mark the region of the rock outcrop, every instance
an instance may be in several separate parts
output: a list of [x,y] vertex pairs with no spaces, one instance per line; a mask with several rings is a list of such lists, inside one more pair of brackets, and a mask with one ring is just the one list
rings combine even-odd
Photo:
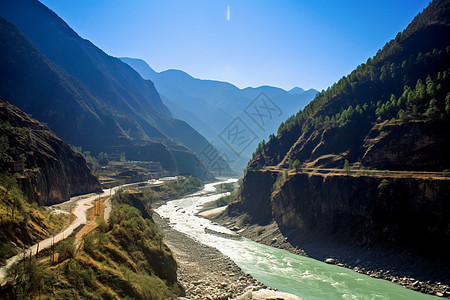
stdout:
[[46,205],[62,202],[67,200],[74,195],[101,191],[101,186],[99,182],[91,172],[82,156],[76,153],[65,143],[54,134],[49,128],[30,117],[19,109],[0,98],[0,135],[6,137],[8,147],[7,154],[13,162],[20,160],[25,162],[25,168],[17,179],[20,186],[29,201],[34,201]]
[[358,245],[366,245],[384,244],[390,246],[405,246],[423,250],[436,255],[438,251],[442,254],[449,252],[450,233],[448,229],[448,222],[450,215],[448,200],[450,196],[450,179],[435,180],[424,178],[387,178],[363,176],[351,176],[341,175],[331,176],[298,174],[289,177],[278,192],[274,193],[271,204],[273,217],[281,228],[298,230],[311,238],[319,236],[339,237],[339,240]]
[[448,220],[450,220],[450,179],[446,178],[438,179],[425,176],[413,178],[370,176],[363,175],[355,176],[351,175],[311,174],[302,173],[289,175],[284,178],[283,172],[264,170],[248,170],[237,200],[228,207],[228,215],[233,216],[245,213],[250,217],[249,223],[267,224],[274,220],[280,228],[286,231],[298,231],[303,237],[312,240],[319,238],[336,238],[349,244],[370,246],[381,243],[390,246],[412,247],[435,254],[439,253],[443,255],[449,251],[450,234]]

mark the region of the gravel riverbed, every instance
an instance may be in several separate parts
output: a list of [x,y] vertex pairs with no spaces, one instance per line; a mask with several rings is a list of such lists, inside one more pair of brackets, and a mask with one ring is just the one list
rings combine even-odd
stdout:
[[176,231],[169,225],[167,220],[162,218],[155,213],[153,217],[164,236],[164,240],[173,252],[178,265],[177,273],[179,282],[185,289],[186,295],[185,299],[232,299],[244,294],[251,290],[270,289],[255,279],[249,274],[245,274],[231,259],[223,254],[217,249],[204,245],[183,233]]

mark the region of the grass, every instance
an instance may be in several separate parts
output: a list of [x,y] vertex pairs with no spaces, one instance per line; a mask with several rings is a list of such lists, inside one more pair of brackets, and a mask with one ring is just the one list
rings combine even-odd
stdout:
[[226,196],[224,196],[218,199],[215,203],[217,207],[225,206],[229,204],[235,200],[237,196],[239,188],[239,184],[237,183],[224,183],[226,184],[221,184],[216,188],[221,192],[229,192],[230,194]]
[[[152,218],[151,205],[155,199],[168,195],[172,198],[197,191],[204,185],[199,179],[191,177],[177,182],[173,182],[160,186],[160,190],[144,189],[133,192],[118,191],[111,200],[113,207],[109,220],[105,222],[102,216],[95,216],[92,212],[88,215],[97,223],[96,228],[80,238],[75,239],[76,234],[39,253],[38,259],[30,257],[14,265],[8,271],[7,278],[10,282],[0,289],[0,293],[7,298],[80,299],[174,299],[185,293],[177,282],[176,271],[176,263],[170,250],[163,242],[163,237]],[[55,222],[59,217],[35,204],[29,204],[30,210],[27,205],[22,205],[20,210],[28,213],[27,221],[42,225],[36,227],[35,231],[50,234],[60,230],[62,226]],[[7,243],[0,243],[0,251],[6,255],[13,256],[15,248]],[[21,221],[24,216],[16,213],[15,222]]]
[[10,174],[0,174],[0,265],[6,264],[6,259],[17,254],[20,248],[30,246],[41,240],[47,238],[60,231],[68,223],[68,216],[64,214],[55,214],[35,203],[29,203],[18,187],[14,175]]
[[112,199],[113,209],[108,223],[100,222],[97,228],[83,237],[78,249],[74,246],[74,238],[69,238],[57,244],[54,249],[57,258],[54,262],[46,257],[38,259],[32,257],[16,264],[9,270],[8,277],[10,281],[15,283],[4,287],[2,292],[7,298],[80,299],[173,299],[184,294],[182,287],[176,281],[176,263],[169,248],[162,241],[162,235],[150,216],[135,207],[143,208],[148,200],[143,193],[136,193],[118,192]]
[[188,178],[174,182],[170,182],[167,184],[162,186],[161,189],[162,191],[167,193],[171,195],[171,197],[177,198],[182,196],[196,192],[203,186],[203,183],[201,179],[192,176],[188,177]]

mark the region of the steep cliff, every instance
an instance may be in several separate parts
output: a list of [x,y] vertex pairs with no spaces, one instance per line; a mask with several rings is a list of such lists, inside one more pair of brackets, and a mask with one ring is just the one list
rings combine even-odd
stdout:
[[0,98],[0,133],[3,143],[2,152],[5,159],[2,163],[5,168],[8,161],[24,161],[24,170],[18,170],[21,174],[17,179],[20,186],[29,201],[33,201],[47,205],[65,201],[71,196],[79,194],[101,191],[101,185],[88,168],[86,162],[82,156],[76,153],[66,144],[62,141],[47,127],[33,119],[13,105]]
[[289,229],[294,229],[310,237],[317,236],[337,236],[340,240],[359,245],[372,245],[381,243],[391,246],[411,246],[436,254],[436,252],[447,253],[450,249],[448,244],[444,242],[450,240],[450,233],[448,229],[448,221],[450,217],[450,205],[447,200],[450,196],[450,179],[435,180],[426,178],[399,178],[337,175],[333,176],[298,174],[288,177],[279,191],[274,194],[272,205],[273,217],[282,228]]

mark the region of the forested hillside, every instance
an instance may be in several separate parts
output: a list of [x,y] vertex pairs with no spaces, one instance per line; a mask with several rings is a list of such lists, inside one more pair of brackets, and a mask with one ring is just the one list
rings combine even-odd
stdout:
[[434,1],[423,13],[419,14],[407,28],[384,46],[374,57],[369,59],[325,91],[321,92],[310,104],[280,125],[277,136],[273,136],[264,148],[259,148],[257,158],[249,165],[287,165],[289,161],[297,160],[310,166],[333,167],[342,168],[346,159],[352,164],[359,163],[366,168],[408,170],[442,170],[450,168],[450,161],[447,154],[450,149],[447,130],[450,113],[450,44],[447,38],[449,34],[449,9],[446,1]]

